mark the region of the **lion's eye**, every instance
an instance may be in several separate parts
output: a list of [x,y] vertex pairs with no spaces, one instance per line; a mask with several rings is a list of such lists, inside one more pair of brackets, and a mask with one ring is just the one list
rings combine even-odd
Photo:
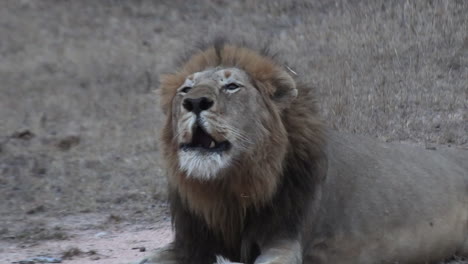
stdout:
[[240,86],[238,84],[234,83],[230,83],[226,85],[225,84],[224,88],[229,91],[233,91],[239,88]]
[[190,91],[191,87],[184,87],[180,90],[182,93],[186,93]]

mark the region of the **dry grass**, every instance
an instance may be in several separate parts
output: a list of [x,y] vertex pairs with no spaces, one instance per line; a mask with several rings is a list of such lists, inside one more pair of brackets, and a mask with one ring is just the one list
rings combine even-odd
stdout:
[[468,145],[468,15],[468,1],[311,1],[307,3],[300,1],[197,1],[198,5],[190,6],[184,1],[59,1],[7,0],[0,3],[0,162],[0,214],[7,212],[21,214],[41,205],[47,214],[63,210],[67,212],[86,211],[128,206],[135,210],[143,210],[154,201],[165,197],[161,165],[159,161],[157,140],[162,118],[156,103],[159,73],[170,70],[175,55],[193,44],[192,40],[218,32],[242,36],[251,40],[267,37],[274,47],[283,52],[301,77],[316,86],[324,119],[335,129],[375,136],[387,141],[402,140],[423,143]]

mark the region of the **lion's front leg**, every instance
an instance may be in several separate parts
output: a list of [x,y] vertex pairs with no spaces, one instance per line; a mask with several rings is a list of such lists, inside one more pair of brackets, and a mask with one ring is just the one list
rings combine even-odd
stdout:
[[173,244],[171,243],[164,247],[158,249],[150,256],[144,259],[137,263],[138,264],[178,264],[179,262],[177,259],[174,249]]
[[298,240],[277,240],[267,244],[261,248],[261,254],[257,258],[254,263],[257,264],[282,264],[286,263],[291,264],[302,264],[302,250],[301,245]]

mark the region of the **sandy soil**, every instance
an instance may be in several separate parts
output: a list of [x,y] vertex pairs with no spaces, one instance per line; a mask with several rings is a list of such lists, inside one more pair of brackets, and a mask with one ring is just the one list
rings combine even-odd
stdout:
[[98,264],[110,264],[131,263],[143,258],[152,251],[164,245],[172,240],[172,232],[170,222],[168,218],[156,222],[152,224],[134,224],[127,222],[114,223],[101,226],[100,228],[96,226],[89,226],[89,223],[96,223],[105,222],[109,215],[94,213],[71,215],[59,218],[42,216],[35,216],[36,220],[40,219],[48,222],[48,228],[61,223],[61,230],[67,234],[63,239],[57,240],[58,239],[35,241],[30,241],[18,240],[13,237],[9,239],[0,240],[0,263],[13,263],[28,260],[41,256],[46,256],[52,258],[61,258],[61,263],[74,264],[85,264],[89,263]]

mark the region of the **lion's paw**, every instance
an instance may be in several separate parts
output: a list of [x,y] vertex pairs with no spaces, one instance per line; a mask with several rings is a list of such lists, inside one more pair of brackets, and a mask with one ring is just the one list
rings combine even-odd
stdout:
[[213,264],[244,264],[242,263],[236,262],[232,262],[229,260],[221,256],[216,256],[216,263]]

